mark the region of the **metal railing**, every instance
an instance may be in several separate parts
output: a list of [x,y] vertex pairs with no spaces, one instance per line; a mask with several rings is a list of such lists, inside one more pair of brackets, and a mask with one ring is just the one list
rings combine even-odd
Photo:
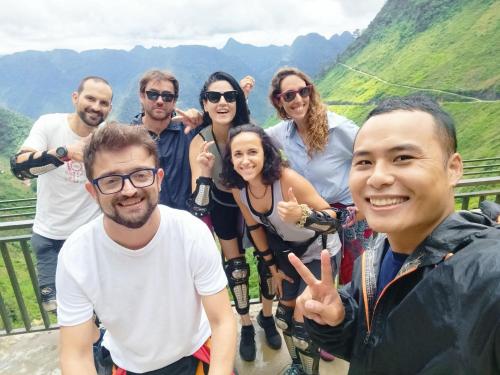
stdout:
[[[461,188],[478,187],[478,190],[472,191],[466,191],[464,192],[460,191],[455,193],[455,201],[459,204],[462,210],[468,210],[478,208],[479,203],[487,199],[490,199],[500,204],[500,176],[495,176],[493,177],[486,177],[466,179],[461,180],[457,185],[458,191]],[[478,204],[471,205],[473,201]],[[495,187],[492,189],[488,188],[491,186]],[[487,189],[483,188],[488,185]]]
[[474,176],[478,177],[478,175],[484,176],[487,175],[500,175],[500,157],[489,157],[491,158],[472,159],[464,160],[464,177],[467,178],[470,176]]
[[[43,330],[56,329],[55,317],[48,314],[43,310],[38,289],[38,285],[30,242],[31,231],[33,219],[9,221],[0,222],[0,250],[3,261],[0,265],[0,336]],[[486,199],[490,199],[500,203],[500,176],[471,178],[461,180],[457,186],[458,190],[476,187],[476,191],[458,191],[455,195],[456,202],[459,207],[466,210],[477,208],[478,203]],[[26,203],[35,199],[0,201],[0,209],[8,203],[11,207],[27,207]],[[259,299],[252,299],[251,303],[260,303]]]
[[5,200],[0,201],[0,222],[9,221],[15,218],[33,218],[35,213],[36,207],[36,198],[28,198],[24,199]]
[[[33,219],[7,223],[0,223],[0,233],[11,232],[24,232],[24,234],[9,235],[0,237],[0,250],[3,262],[0,266],[0,313],[1,320],[0,336],[5,335],[52,329],[58,328],[51,321],[50,316],[43,310],[33,259],[33,253],[30,246],[31,230]],[[8,280],[10,288],[4,287]]]

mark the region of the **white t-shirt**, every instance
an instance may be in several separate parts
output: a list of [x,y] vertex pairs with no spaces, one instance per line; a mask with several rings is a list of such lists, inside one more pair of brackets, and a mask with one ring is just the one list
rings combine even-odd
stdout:
[[[87,180],[83,162],[68,161],[56,169],[41,175],[37,179],[37,196],[36,213],[33,228],[33,232],[48,238],[60,240],[66,239],[73,231],[94,218],[100,213],[99,207],[85,189],[84,185]],[[42,115],[34,124],[28,137],[23,144],[21,148],[30,148],[40,151],[44,151],[74,143],[83,138],[73,132],[70,127],[68,121],[69,114],[58,114]]]
[[129,250],[117,244],[106,233],[103,227],[103,216],[99,217],[73,233],[66,241],[59,254],[56,278],[59,325],[71,326],[83,323],[91,318],[94,310],[107,330],[102,343],[110,352],[114,362],[124,369],[140,373],[161,368],[197,351],[211,334],[209,324],[201,303],[201,296],[215,294],[224,289],[228,282],[223,270],[220,255],[210,231],[204,223],[187,212],[160,205],[161,221],[156,235],[143,249]]

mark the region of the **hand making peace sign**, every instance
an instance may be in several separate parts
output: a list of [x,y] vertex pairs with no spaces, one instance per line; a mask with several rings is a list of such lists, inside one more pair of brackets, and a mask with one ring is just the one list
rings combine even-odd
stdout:
[[214,140],[209,142],[205,141],[202,144],[200,151],[196,159],[201,171],[201,176],[207,177],[211,177],[212,173],[212,169],[214,165],[215,161],[214,155],[210,152],[208,150],[211,145],[214,144]]
[[292,253],[288,254],[288,259],[307,285],[306,289],[296,300],[297,307],[303,312],[304,316],[320,324],[334,326],[341,324],[345,317],[345,309],[336,288],[334,284],[333,275],[330,260],[330,255],[327,249],[321,252],[321,278],[319,281],[304,264]]

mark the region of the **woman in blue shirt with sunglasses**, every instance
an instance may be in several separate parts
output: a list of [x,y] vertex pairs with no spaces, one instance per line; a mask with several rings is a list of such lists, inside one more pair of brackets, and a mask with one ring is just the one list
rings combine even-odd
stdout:
[[[254,336],[255,332],[249,314],[249,269],[242,244],[243,222],[240,211],[229,189],[221,183],[222,157],[225,151],[229,129],[249,123],[249,113],[244,93],[236,80],[230,75],[224,72],[214,72],[208,79],[201,90],[199,99],[203,114],[202,129],[191,143],[189,156],[192,176],[192,185],[193,193],[188,203],[191,212],[212,226],[219,240],[225,260],[224,266],[237,311],[241,318],[242,328],[240,342],[240,357],[247,361],[254,361],[256,353]],[[270,291],[265,297],[269,298],[267,309],[268,317],[261,313],[257,320],[265,329],[269,345],[275,349],[281,348],[281,338],[275,327],[271,309],[273,296]]]

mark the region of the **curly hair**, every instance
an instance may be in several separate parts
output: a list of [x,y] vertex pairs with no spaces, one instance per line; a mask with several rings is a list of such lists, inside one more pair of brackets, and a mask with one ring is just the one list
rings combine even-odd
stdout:
[[236,92],[237,90],[236,107],[236,113],[231,126],[237,126],[251,122],[250,121],[249,116],[249,112],[245,96],[243,91],[234,77],[225,72],[219,71],[211,74],[201,89],[199,96],[199,100],[200,106],[203,112],[203,127],[212,124],[212,121],[208,113],[204,109],[204,102],[206,99],[206,92],[211,84],[217,81],[227,81]]
[[323,152],[328,141],[328,123],[326,106],[322,102],[319,94],[311,78],[297,68],[289,67],[285,67],[278,70],[272,78],[269,96],[270,101],[275,108],[280,118],[285,120],[291,118],[286,112],[278,96],[281,92],[281,83],[283,79],[291,75],[295,75],[304,81],[306,84],[311,86],[311,93],[309,97],[309,105],[305,120],[307,130],[305,143],[309,157],[312,157],[315,152]]
[[271,185],[281,178],[282,168],[289,166],[282,158],[279,150],[270,138],[261,127],[251,124],[246,124],[229,129],[227,148],[223,158],[222,172],[220,176],[223,183],[227,188],[237,188],[241,189],[247,186],[246,182],[235,170],[232,162],[231,147],[234,137],[244,132],[251,132],[257,134],[261,141],[264,154],[264,161],[263,168],[261,173],[262,177],[262,182],[266,185]]

